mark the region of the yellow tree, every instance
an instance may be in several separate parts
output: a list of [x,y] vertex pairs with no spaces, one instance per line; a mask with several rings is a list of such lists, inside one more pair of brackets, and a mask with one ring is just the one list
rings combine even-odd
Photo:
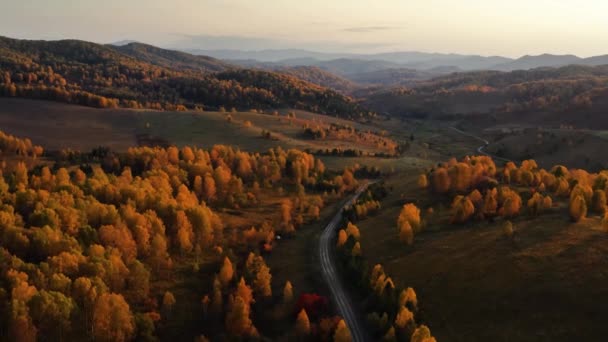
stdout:
[[271,282],[272,276],[270,272],[270,268],[264,263],[260,265],[260,266],[256,273],[253,283],[254,288],[256,291],[256,293],[264,297],[268,297],[272,296]]
[[21,184],[25,186],[29,185],[28,184],[28,170],[26,165],[22,162],[18,162],[15,168],[15,183],[17,184]]
[[487,190],[484,198],[483,211],[484,216],[491,217],[495,216],[497,213],[498,204],[497,195],[497,191],[494,187],[494,189],[489,189]]
[[344,320],[342,319],[338,322],[334,335],[334,342],[351,342],[352,340],[351,334]]
[[548,195],[543,198],[543,203],[542,205],[544,210],[547,210],[552,208],[553,204],[552,198]]
[[245,280],[242,276],[237,286],[236,293],[235,295],[243,299],[247,305],[249,305],[254,302],[253,293],[252,289],[246,284]]
[[428,187],[428,180],[426,175],[425,174],[421,174],[418,178],[418,182],[417,183],[419,188],[424,189]]
[[135,329],[135,322],[129,306],[121,294],[107,293],[100,295],[96,302],[93,314],[93,335],[95,339],[99,341],[116,342],[121,342],[130,341],[134,335]]
[[574,222],[578,222],[585,218],[587,213],[587,208],[585,200],[582,195],[576,195],[571,198],[569,207],[570,217]]
[[403,221],[400,226],[399,229],[399,239],[404,243],[410,246],[413,242],[414,237],[414,233],[412,228],[408,221]]
[[285,303],[289,303],[293,301],[293,287],[290,281],[286,281],[285,285],[283,289],[283,300]]
[[163,296],[162,304],[162,308],[165,312],[169,313],[171,312],[173,307],[176,303],[176,300],[174,296],[171,291],[166,291]]
[[362,252],[361,251],[361,247],[359,242],[356,242],[351,252],[351,256],[356,257],[360,257]]
[[420,211],[414,204],[410,203],[404,205],[401,211],[397,222],[397,226],[400,227],[406,222],[408,222],[415,233],[419,232],[422,227],[421,222]]
[[300,336],[308,336],[310,333],[310,323],[309,318],[304,308],[299,313],[297,317],[296,324],[296,333]]
[[404,329],[413,322],[414,318],[413,314],[407,307],[403,306],[402,305],[395,319],[394,325],[398,328],[400,329]]
[[347,236],[352,237],[357,241],[361,240],[360,239],[360,232],[357,226],[353,224],[350,222],[348,222],[346,230]]
[[399,305],[408,307],[411,310],[416,310],[417,308],[417,297],[416,293],[413,288],[409,287],[407,289],[403,290],[402,291],[399,296]]
[[177,241],[181,251],[186,252],[192,251],[193,245],[192,240],[193,242],[194,235],[192,225],[188,219],[185,212],[180,210],[176,214]]
[[345,230],[343,229],[342,229],[338,232],[337,245],[339,247],[341,247],[347,242],[348,236]]
[[450,189],[451,180],[449,175],[447,169],[440,167],[434,171],[431,175],[431,182],[434,192],[441,194],[447,193]]
[[204,200],[208,203],[212,202],[216,199],[217,195],[217,191],[215,179],[213,177],[210,173],[207,173],[204,178],[204,187],[203,196]]
[[431,335],[430,329],[426,326],[422,325],[417,328],[416,329],[412,335],[411,338],[410,342],[436,342],[435,338]]
[[462,196],[457,196],[454,200],[452,204],[452,212],[451,223],[464,223],[471,219],[475,212],[475,206],[468,197]]
[[226,331],[232,335],[245,337],[248,336],[253,336],[257,335],[257,332],[250,317],[250,306],[244,299],[237,295],[235,297],[230,309],[227,314],[225,322],[226,326]]
[[221,268],[219,274],[219,279],[222,285],[225,287],[230,283],[234,276],[234,271],[232,263],[228,257],[225,257]]
[[500,214],[507,218],[512,218],[519,214],[522,205],[522,201],[520,196],[514,191],[504,186],[501,190],[503,201],[502,207],[500,211]]
[[528,209],[529,210],[531,215],[537,215],[541,213],[544,208],[543,203],[544,203],[544,199],[542,195],[540,193],[536,192],[528,201],[527,205]]

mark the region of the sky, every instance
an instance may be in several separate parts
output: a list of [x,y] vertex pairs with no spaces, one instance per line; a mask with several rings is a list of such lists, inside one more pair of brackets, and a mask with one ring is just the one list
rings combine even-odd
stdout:
[[583,57],[608,54],[608,1],[603,0],[337,0],[66,0],[0,0],[0,35],[29,39],[57,39],[72,38],[104,43],[126,40],[135,40],[164,47],[191,49],[228,49],[251,50],[297,48],[327,52],[373,53],[395,51],[413,51],[491,55],[515,57],[545,53],[574,54]]

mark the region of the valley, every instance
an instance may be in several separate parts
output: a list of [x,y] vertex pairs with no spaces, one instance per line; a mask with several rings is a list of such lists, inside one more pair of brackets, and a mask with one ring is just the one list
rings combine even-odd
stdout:
[[604,335],[607,235],[608,162],[603,154],[606,145],[608,70],[602,58],[544,55],[517,59],[468,55],[411,53],[361,54],[311,54],[305,51],[208,52],[212,57],[165,49],[145,44],[107,45],[75,40],[33,41],[0,37],[0,295],[0,340],[28,341],[258,341],[547,341],[600,340]]

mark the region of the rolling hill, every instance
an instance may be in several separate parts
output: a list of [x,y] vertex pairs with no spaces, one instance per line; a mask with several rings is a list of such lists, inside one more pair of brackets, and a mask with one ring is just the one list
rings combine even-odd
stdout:
[[[385,90],[381,90],[367,97],[367,105],[377,111],[398,116],[402,115],[421,117],[433,116],[437,118],[467,117],[478,114],[488,121],[494,121],[518,114],[517,119],[525,122],[538,121],[541,116],[546,124],[557,125],[564,120],[578,127],[587,127],[589,122],[596,124],[603,122],[608,123],[602,116],[607,107],[604,99],[608,82],[608,66],[584,66],[570,65],[558,68],[541,68],[508,72],[486,71],[456,73],[417,83],[414,87]],[[585,112],[589,117],[579,115],[581,111]]]
[[489,69],[505,71],[525,70],[543,67],[559,67],[574,64],[582,64],[583,59],[573,55],[558,55],[544,54],[537,56],[532,56],[526,55],[516,60],[492,66]]
[[310,110],[325,114],[347,117],[359,117],[368,113],[352,99],[333,90],[316,85],[291,76],[260,70],[232,69],[228,64],[212,58],[196,56],[135,43],[119,47],[74,40],[50,41],[20,40],[0,37],[0,94],[5,96],[35,98],[100,107],[124,107],[177,110],[210,108],[265,109],[290,108]]
[[299,78],[308,82],[339,91],[345,93],[349,93],[358,87],[358,85],[348,79],[324,70],[318,67],[310,66],[298,66],[294,67],[276,67],[270,70]]
[[389,69],[385,69],[349,75],[349,79],[360,84],[373,85],[387,86],[391,87],[396,86],[414,86],[418,81],[427,80],[437,76],[445,74],[445,72],[419,71],[414,69],[398,68],[391,68]]
[[174,68],[182,70],[190,70],[204,72],[214,72],[223,71],[235,67],[227,63],[211,57],[203,56],[196,56],[182,52],[163,49],[150,45],[134,42],[125,45],[117,46],[112,46],[112,48],[124,54],[132,57],[138,60],[146,62],[158,66],[169,68]]

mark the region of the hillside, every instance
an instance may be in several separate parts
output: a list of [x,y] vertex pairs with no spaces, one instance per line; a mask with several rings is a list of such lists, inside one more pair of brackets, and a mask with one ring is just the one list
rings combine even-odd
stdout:
[[399,64],[380,60],[362,60],[342,58],[328,61],[319,62],[317,66],[323,69],[336,74],[348,77],[348,75],[381,70],[399,67]]
[[349,79],[360,84],[377,85],[392,87],[393,86],[413,86],[419,81],[430,79],[443,73],[442,72],[420,71],[412,69],[400,68],[388,68],[390,69],[385,69],[349,75]]
[[[578,113],[582,110],[601,121],[599,116],[607,108],[604,96],[608,82],[608,66],[591,67],[587,66],[567,66],[559,68],[540,68],[526,71],[522,70],[509,72],[491,71],[483,71],[451,74],[426,81],[419,82],[413,87],[379,91],[367,97],[367,105],[379,112],[385,112],[399,116],[432,116],[438,118],[448,118],[468,116],[475,114],[484,115],[487,119],[498,120],[513,118],[519,119],[521,124],[534,120],[542,113],[548,113],[542,116],[545,123],[559,126],[561,120],[570,116],[569,124],[576,120],[575,126],[586,127],[586,123]],[[533,112],[536,115],[525,115]]]
[[[381,265],[396,287],[408,284],[424,302],[417,307],[417,314],[432,326],[434,335],[442,341],[543,341],[600,340],[607,332],[600,320],[606,313],[606,274],[596,271],[608,265],[606,225],[603,202],[605,191],[605,171],[595,174],[583,170],[558,167],[543,169],[533,161],[503,165],[488,158],[471,156],[461,160],[435,164],[422,172],[429,183],[421,183],[415,171],[409,170],[388,179],[385,187],[392,190],[386,198],[381,199],[381,212],[357,222],[361,239],[361,250],[365,252],[370,265]],[[417,217],[419,224],[408,240],[399,231],[413,230],[408,222],[396,230],[408,215]],[[572,209],[574,199],[583,197],[588,207],[583,213]],[[553,322],[561,322],[558,329]],[[462,203],[470,204],[467,209]]]
[[524,56],[516,60],[496,65],[490,69],[506,71],[519,70],[525,70],[543,67],[559,67],[572,64],[579,64],[583,59],[573,55],[558,55],[544,54],[537,56]]
[[125,45],[113,46],[114,49],[124,54],[132,57],[138,60],[158,66],[168,68],[174,68],[180,70],[190,70],[204,72],[211,72],[224,71],[234,67],[227,63],[211,57],[203,56],[197,56],[182,52],[163,49],[150,45],[133,42]]
[[350,80],[324,70],[318,67],[310,66],[296,66],[294,67],[277,67],[273,69],[274,71],[292,76],[317,85],[337,90],[347,94],[359,86]]
[[[303,111],[280,111],[276,113],[243,112],[225,113],[208,111],[184,113],[172,111],[139,110],[127,109],[101,109],[70,105],[54,102],[12,98],[0,98],[0,126],[4,132],[19,136],[30,134],[34,143],[44,146],[46,150],[55,152],[67,149],[79,151],[89,151],[101,146],[109,148],[113,151],[122,152],[133,146],[175,145],[180,147],[188,145],[210,148],[219,143],[228,144],[250,152],[264,152],[275,147],[302,149],[320,155],[341,155],[340,151],[361,155],[395,155],[398,147],[392,139],[381,135],[381,131],[370,125]],[[321,136],[312,137],[310,133],[317,133]]]
[[505,62],[490,66],[486,69],[505,71],[522,70],[526,70],[544,67],[560,67],[570,65],[576,65],[599,66],[608,64],[608,56],[604,55],[585,58],[581,58],[573,55],[561,55],[541,54],[543,55],[533,56],[527,55],[515,60]]
[[[229,70],[226,64],[213,59],[194,56],[160,49],[140,44],[130,44],[124,47],[115,47],[74,40],[54,41],[37,41],[19,40],[1,37],[0,45],[0,94],[5,96],[44,99],[97,107],[123,107],[177,110],[209,108],[264,109],[293,108],[310,110],[324,114],[346,117],[360,117],[369,114],[352,99],[329,89],[293,77],[265,71],[241,69]],[[207,71],[224,71],[213,74]]]

